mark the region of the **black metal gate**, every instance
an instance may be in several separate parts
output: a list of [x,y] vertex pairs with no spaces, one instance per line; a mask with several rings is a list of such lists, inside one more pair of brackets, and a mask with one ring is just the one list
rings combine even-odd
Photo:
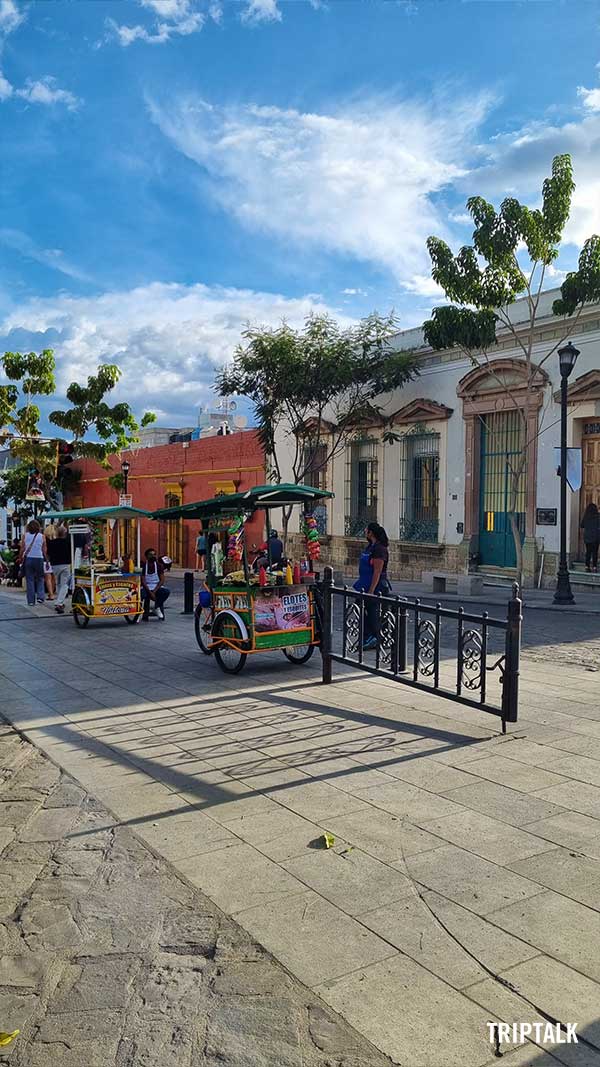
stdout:
[[[517,722],[522,608],[515,583],[505,619],[491,618],[487,612],[480,614],[423,603],[400,597],[369,594],[334,585],[332,568],[325,567],[323,581],[319,583],[322,617],[323,683],[332,682],[332,662],[345,664],[445,698],[500,717],[504,733],[508,722]],[[364,649],[366,628],[375,635],[370,652]],[[489,688],[493,678],[499,697],[495,703]],[[341,629],[333,628],[342,607]]]

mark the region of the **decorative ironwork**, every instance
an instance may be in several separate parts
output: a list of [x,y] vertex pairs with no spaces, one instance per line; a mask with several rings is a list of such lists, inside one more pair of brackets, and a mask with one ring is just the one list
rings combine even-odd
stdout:
[[483,655],[483,642],[482,635],[478,630],[468,629],[462,635],[461,643],[462,651],[462,683],[467,690],[474,691],[481,689],[484,666]]
[[392,665],[393,654],[396,638],[397,620],[397,616],[394,609],[390,608],[386,610],[382,610],[379,639],[379,662],[383,665],[387,664]]
[[346,607],[344,620],[346,647],[346,652],[356,652],[358,649],[360,634],[360,624],[362,607],[356,598],[347,603]]
[[[518,713],[520,645],[522,618],[518,588],[515,584],[505,618],[490,618],[487,612],[476,614],[467,611],[394,596],[377,596],[334,585],[332,568],[326,566],[323,580],[314,587],[323,663],[323,682],[332,680],[332,663],[337,662],[392,679],[414,688],[501,717],[503,733],[507,722],[516,722]],[[341,599],[342,617],[342,647],[340,652],[333,626],[335,598]],[[503,635],[504,651],[499,656],[494,649],[495,661],[488,667],[488,651],[493,651],[490,642],[495,634]],[[487,677],[493,671],[499,683],[500,701],[490,700],[487,693]],[[378,640],[361,643],[367,621],[369,636],[374,630]],[[454,668],[448,655],[451,641],[454,648]]]
[[363,515],[345,515],[345,536],[356,538],[364,538],[365,529],[372,520],[371,516]]
[[437,519],[427,520],[423,520],[404,518],[399,519],[399,539],[403,541],[433,543],[437,543],[438,539],[438,530],[439,524]]
[[435,669],[436,637],[437,629],[435,624],[430,620],[422,620],[418,625],[418,658],[417,663],[419,672],[426,676],[433,676]]

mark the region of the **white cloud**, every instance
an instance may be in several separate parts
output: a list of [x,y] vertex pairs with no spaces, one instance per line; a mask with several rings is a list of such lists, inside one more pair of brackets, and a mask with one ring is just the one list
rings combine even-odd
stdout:
[[61,249],[45,249],[38,247],[35,243],[27,234],[15,229],[5,228],[0,228],[0,244],[8,248],[18,252],[26,258],[40,263],[69,277],[82,281],[90,281],[89,276],[68,261]]
[[390,269],[402,284],[429,267],[425,241],[429,233],[447,233],[444,217],[431,196],[453,183],[463,174],[473,135],[489,107],[489,97],[439,102],[439,106],[413,101],[392,102],[380,99],[348,106],[335,113],[319,114],[257,106],[218,108],[198,98],[168,100],[168,105],[149,104],[152,116],[169,141],[202,168],[214,198],[247,229],[273,235],[288,243],[340,253]]
[[446,300],[445,295],[443,290],[433,279],[430,275],[422,274],[414,274],[405,284],[405,288],[410,292],[420,296],[436,299]]
[[24,21],[25,15],[24,11],[18,7],[14,0],[0,0],[0,34],[5,36],[17,29],[20,24]]
[[39,80],[27,79],[24,88],[13,90],[15,95],[31,103],[48,106],[58,104],[66,106],[68,110],[75,110],[82,102],[71,92],[56,86],[56,81],[53,77],[47,76]]
[[13,91],[13,87],[9,81],[0,73],[0,101],[6,100],[12,95]]
[[342,291],[342,295],[353,296],[365,296],[367,295],[366,291],[360,288],[344,288]]
[[466,195],[479,193],[497,202],[507,195],[515,195],[533,205],[539,203],[543,179],[550,173],[552,159],[556,154],[569,153],[572,158],[576,187],[572,200],[571,216],[565,230],[565,242],[580,245],[593,233],[600,233],[600,198],[598,194],[598,174],[600,170],[600,112],[588,111],[580,118],[559,125],[543,122],[536,122],[513,133],[496,139],[487,146],[488,158],[486,164],[470,174],[463,187]]
[[590,111],[600,111],[600,88],[590,89],[580,86],[577,90],[577,94],[582,99],[585,108]]
[[[11,331],[31,331],[35,338],[18,340],[18,345],[43,346],[45,331],[52,331],[45,343],[56,350],[59,375],[59,390],[62,394],[71,380],[83,381],[101,361],[115,361],[124,372],[119,394],[140,412],[143,408],[160,409],[168,418],[189,424],[198,405],[210,399],[215,368],[231,357],[246,323],[277,325],[284,318],[292,325],[300,325],[311,310],[333,311],[325,305],[307,296],[294,299],[275,294],[209,286],[154,283],[145,287],[91,297],[74,297],[64,293],[52,298],[34,298],[14,308],[0,320],[0,345]],[[343,323],[351,321],[338,316]]]
[[139,24],[131,26],[116,23],[114,19],[108,19],[107,24],[112,32],[117,38],[122,47],[126,47],[138,40],[151,44],[164,44],[174,36],[187,36],[201,30],[205,20],[204,14],[196,8],[191,0],[139,0],[140,5],[153,13],[155,20],[151,30]]
[[462,225],[466,225],[473,224],[473,220],[469,214],[465,212],[466,213],[450,213],[448,217],[450,221],[462,226]]
[[255,24],[260,22],[269,21],[281,21],[282,16],[276,0],[247,0],[247,6],[242,14],[242,21]]

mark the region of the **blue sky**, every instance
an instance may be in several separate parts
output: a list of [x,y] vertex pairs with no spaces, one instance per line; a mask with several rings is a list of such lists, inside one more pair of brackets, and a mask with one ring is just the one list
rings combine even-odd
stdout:
[[534,201],[555,152],[572,152],[578,184],[572,216],[554,282],[574,263],[581,240],[600,229],[598,181],[600,158],[600,4],[593,2],[397,2],[393,0],[156,0],[0,0],[0,347],[56,347],[62,386],[112,359],[124,368],[122,392],[138,410],[150,405],[163,421],[188,423],[209,396],[214,367],[232,352],[245,322],[301,321],[311,307],[329,310],[343,320],[393,308],[406,328],[421,321],[438,298],[429,278],[425,238],[435,232],[457,246],[470,238],[463,211],[466,197],[479,191],[497,203],[508,192]]

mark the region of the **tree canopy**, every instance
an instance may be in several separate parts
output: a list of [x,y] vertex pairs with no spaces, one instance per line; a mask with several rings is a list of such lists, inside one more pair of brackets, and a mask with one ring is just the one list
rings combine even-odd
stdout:
[[221,369],[216,379],[220,395],[238,395],[248,398],[252,404],[259,435],[274,477],[281,479],[282,457],[279,452],[284,437],[292,440],[292,468],[294,480],[300,484],[309,472],[316,448],[323,438],[325,425],[334,428],[327,439],[329,456],[355,428],[362,418],[370,416],[378,409],[377,398],[401,386],[417,373],[413,354],[394,350],[389,342],[397,327],[392,316],[370,315],[355,326],[343,329],[330,315],[310,314],[302,329],[294,329],[285,322],[275,328],[249,327],[243,332],[244,343],[237,348],[232,363]]

